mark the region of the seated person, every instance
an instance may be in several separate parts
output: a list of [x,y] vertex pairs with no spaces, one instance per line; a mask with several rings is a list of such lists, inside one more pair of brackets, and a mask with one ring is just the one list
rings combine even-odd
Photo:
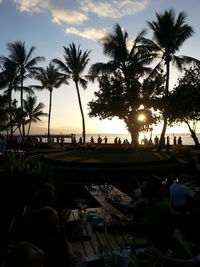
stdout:
[[189,189],[185,184],[185,179],[184,177],[180,177],[175,183],[170,186],[170,201],[172,206],[176,211],[185,213],[188,209],[187,201],[187,197],[193,197],[192,193]]
[[167,256],[159,251],[159,250],[153,247],[147,247],[141,254],[141,256],[147,260],[152,263],[157,264],[164,266],[189,267],[199,267],[200,265],[200,254],[194,258],[188,259],[172,258],[174,257]]
[[138,179],[135,177],[130,177],[128,182],[130,189],[130,196],[131,196],[133,200],[138,200],[140,198],[141,194],[141,190]]
[[5,264],[5,267],[42,267],[44,262],[45,257],[45,253],[38,247],[28,242],[20,242],[20,243],[15,246],[15,247],[9,254]]
[[44,183],[38,191],[36,191],[31,204],[31,208],[34,209],[34,208],[36,209],[40,208],[44,206],[53,206],[54,202],[55,193],[55,189],[53,185],[48,183]]
[[150,202],[150,200],[147,193],[145,188],[142,185],[141,187],[141,194],[139,198],[136,200],[129,203],[131,204],[127,205],[123,204],[119,202],[111,201],[112,205],[122,212],[122,213],[132,215],[134,219],[134,220],[138,220],[140,218],[144,215],[145,211],[148,206]]
[[[166,193],[162,186],[162,180],[158,177],[154,175],[148,178],[144,185],[145,193],[149,199],[149,204],[145,211],[143,216],[137,221],[133,220],[133,221],[125,225],[125,229],[134,232],[132,233],[137,233],[144,234],[146,238],[150,240],[155,246],[160,248],[163,250],[167,249],[173,237],[174,227],[174,213],[169,202],[166,197]],[[119,227],[123,227],[120,224]],[[114,224],[112,227],[114,228]]]
[[81,255],[78,251],[74,251],[71,244],[67,240],[64,230],[60,224],[60,219],[57,212],[54,208],[46,206],[41,208],[34,213],[28,229],[27,236],[28,241],[36,245],[42,249],[46,255],[45,263],[44,266],[59,266],[76,264],[81,259]]

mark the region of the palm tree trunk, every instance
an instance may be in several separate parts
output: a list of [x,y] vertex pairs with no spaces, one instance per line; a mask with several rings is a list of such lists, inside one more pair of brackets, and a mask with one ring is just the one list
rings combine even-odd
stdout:
[[[164,111],[165,115],[164,113],[164,121],[162,130],[159,143],[158,150],[159,152],[164,146],[164,142],[165,144],[164,140],[167,127],[167,118],[166,111]],[[170,60],[166,60],[166,82],[165,93],[165,97],[167,97],[169,93],[169,83],[170,67]]]
[[163,148],[165,143],[164,141],[167,125],[167,117],[164,117],[164,121],[162,130],[159,143],[158,147],[158,151],[160,152],[162,148]]
[[48,142],[50,142],[50,128],[51,114],[52,100],[52,90],[50,90],[50,96],[49,105],[49,109],[48,124]]
[[12,140],[13,134],[13,128],[12,113],[12,90],[13,89],[9,88],[9,110],[10,124],[10,134]]
[[[24,111],[23,104],[23,73],[21,73],[21,107],[22,113],[23,115],[23,109]],[[23,116],[22,123],[22,141],[24,141],[25,135],[25,120]]]
[[79,90],[78,83],[76,80],[75,83],[77,92],[79,105],[82,119],[82,132],[83,140],[83,144],[85,144],[86,138],[85,126],[85,122],[83,110],[81,100],[80,94]]
[[31,125],[31,117],[30,119],[28,128],[27,135],[28,136],[29,136]]
[[196,147],[199,149],[200,149],[200,144],[198,139],[194,130],[193,131],[190,125],[186,120],[185,122],[187,125],[190,131],[191,135],[192,138],[194,142]]

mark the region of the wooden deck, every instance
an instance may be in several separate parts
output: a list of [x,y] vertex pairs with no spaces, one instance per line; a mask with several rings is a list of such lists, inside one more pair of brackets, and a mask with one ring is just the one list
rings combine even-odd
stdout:
[[[100,229],[92,226],[90,222],[86,222],[84,225],[88,239],[71,242],[74,248],[82,253],[82,259],[83,263],[89,258],[97,255],[101,258],[103,252],[102,249],[106,247],[109,252],[110,258],[110,262],[112,257],[112,251],[116,249],[121,252],[125,249],[130,249],[130,245],[127,240],[128,236],[126,234],[118,232],[111,232],[104,229]],[[74,222],[80,220],[78,210],[72,210],[72,211],[67,223]],[[129,266],[135,267],[139,266],[139,262],[135,254],[131,253],[130,258]],[[143,237],[133,237],[134,242],[143,242],[141,243],[148,242]],[[87,212],[94,211],[94,210],[100,213],[105,209],[102,208],[88,209]]]

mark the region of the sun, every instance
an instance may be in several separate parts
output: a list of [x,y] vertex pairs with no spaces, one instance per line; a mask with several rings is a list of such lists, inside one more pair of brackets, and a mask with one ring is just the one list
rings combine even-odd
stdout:
[[140,114],[138,117],[139,122],[140,121],[144,121],[146,117],[145,116],[144,114]]

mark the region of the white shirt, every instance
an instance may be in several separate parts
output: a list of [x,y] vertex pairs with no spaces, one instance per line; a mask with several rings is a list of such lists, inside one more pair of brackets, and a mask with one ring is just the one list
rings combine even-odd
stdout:
[[186,196],[188,196],[192,197],[192,193],[186,185],[179,183],[175,183],[170,186],[170,201],[172,206],[175,207],[180,207],[185,205],[186,203]]

